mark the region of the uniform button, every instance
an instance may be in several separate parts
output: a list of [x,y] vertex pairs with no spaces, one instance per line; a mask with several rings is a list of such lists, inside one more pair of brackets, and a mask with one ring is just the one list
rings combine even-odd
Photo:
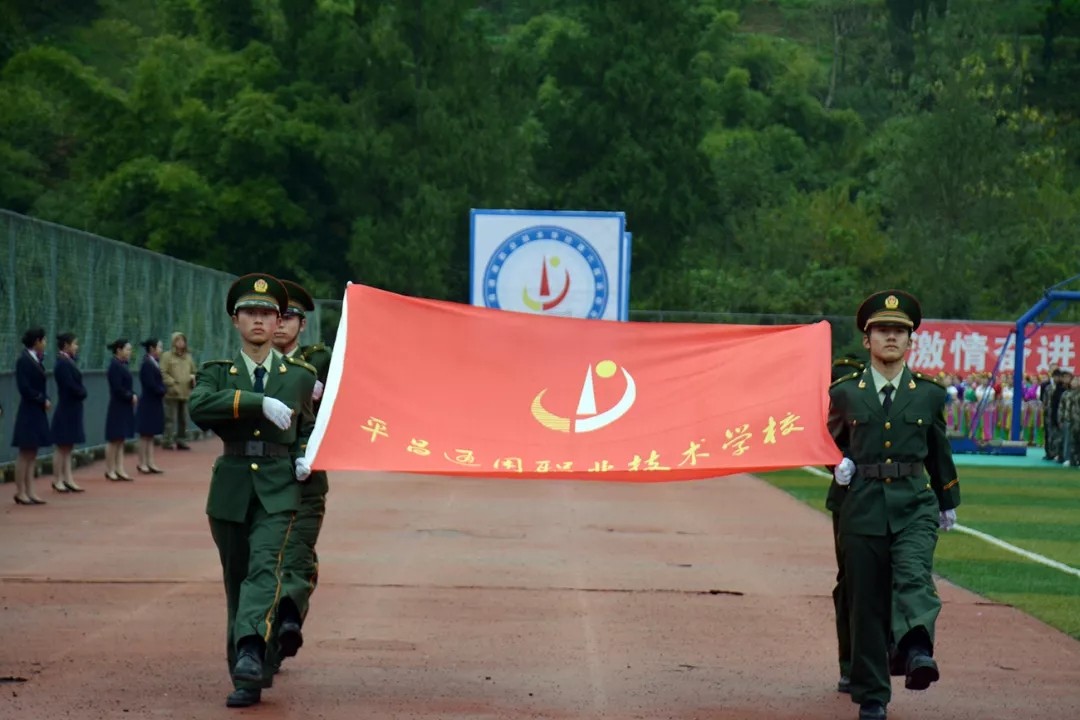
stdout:
[[886,430],[892,429],[891,428],[891,422],[889,422],[887,421],[884,426]]
[[257,463],[251,463],[250,468],[252,471],[256,471],[260,468],[259,467]]
[[886,440],[884,443],[884,447],[886,448],[890,448],[892,443],[891,442],[891,441]]
[[923,424],[923,420],[921,418],[917,420],[917,425],[921,425]]
[[890,484],[892,481],[892,479],[890,478],[886,478],[885,481],[886,484]]
[[890,463],[892,462],[891,458],[887,458],[885,461],[885,463]]
[[259,437],[261,435],[261,431],[259,429],[255,429],[253,433],[253,434],[255,437]]

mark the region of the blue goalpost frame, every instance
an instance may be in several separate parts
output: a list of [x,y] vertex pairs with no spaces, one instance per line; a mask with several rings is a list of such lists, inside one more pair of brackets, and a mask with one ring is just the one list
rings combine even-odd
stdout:
[[[1012,404],[1012,420],[1009,440],[1019,441],[1022,412],[1024,369],[1024,353],[1026,341],[1032,337],[1046,324],[1053,320],[1066,304],[1072,302],[1080,302],[1080,291],[1061,290],[1057,289],[1080,278],[1080,274],[1051,287],[1036,304],[1017,320],[1013,334],[1015,338],[1014,359],[1014,390]],[[1026,333],[1028,325],[1034,325],[1030,335]],[[1048,311],[1046,317],[1038,319],[1043,311]]]

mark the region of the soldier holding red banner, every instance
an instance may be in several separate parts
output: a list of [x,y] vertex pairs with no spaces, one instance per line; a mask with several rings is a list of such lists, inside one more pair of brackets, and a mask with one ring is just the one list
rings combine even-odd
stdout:
[[[839,530],[852,637],[850,680],[852,700],[860,705],[859,720],[884,720],[891,695],[890,672],[906,675],[905,687],[921,691],[940,678],[934,655],[935,625],[941,606],[931,574],[938,529],[949,530],[955,523],[960,493],[945,424],[946,390],[930,377],[911,371],[904,365],[912,334],[921,321],[921,309],[915,297],[894,289],[870,295],[859,308],[856,320],[871,359],[866,369],[843,377],[830,387],[829,429],[844,458],[833,470],[836,484],[847,489],[839,511]],[[895,650],[890,668],[889,658],[891,624]]]
[[[294,526],[283,553],[283,586],[279,608],[280,628],[277,635],[282,658],[295,656],[303,643],[302,626],[308,614],[310,598],[318,583],[318,559],[315,547],[325,514],[328,479],[326,472],[315,470],[301,487],[301,503]],[[299,345],[299,336],[306,326],[306,314],[315,310],[314,299],[303,287],[292,281],[281,280],[289,295],[288,304],[274,333],[273,340],[275,348],[287,358],[300,360],[314,367],[318,377],[312,399],[312,411],[316,414],[328,374],[331,356],[329,349],[322,342],[304,346]],[[306,450],[306,443],[298,447],[301,454]],[[314,416],[308,419],[314,423]]]
[[278,642],[273,632],[279,624],[276,615],[283,588],[283,557],[301,505],[301,484],[312,473],[300,450],[311,434],[311,396],[318,378],[314,367],[300,360],[282,356],[273,350],[272,334],[290,299],[284,285],[272,276],[259,273],[239,277],[228,290],[226,308],[243,344],[233,357],[203,363],[190,400],[191,419],[203,429],[212,431],[223,440],[223,453],[213,464],[206,508],[212,536],[220,555],[227,602],[227,660],[235,689],[225,702],[228,707],[246,707],[260,702],[262,690],[272,685]]

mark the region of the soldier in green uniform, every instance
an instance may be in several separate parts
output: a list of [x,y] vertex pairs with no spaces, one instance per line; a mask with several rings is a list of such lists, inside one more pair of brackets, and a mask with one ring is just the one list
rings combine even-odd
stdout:
[[[837,574],[833,594],[835,619],[838,645],[838,656],[840,677],[837,686],[838,692],[850,693],[850,667],[851,647],[849,619],[844,571],[844,558],[840,541],[839,528],[840,509],[848,488],[838,484],[834,479],[830,484],[826,500],[826,507],[831,513],[833,530],[834,550],[837,562]],[[835,359],[832,365],[832,381],[834,382],[856,371],[862,371],[866,364],[855,357],[847,356]]]
[[[278,637],[281,657],[295,656],[303,643],[302,626],[309,609],[310,597],[318,583],[318,560],[315,548],[325,514],[328,479],[325,472],[315,471],[301,487],[301,505],[284,554],[284,582],[279,610],[280,626]],[[318,378],[313,396],[313,410],[316,414],[328,374],[331,357],[330,350],[322,342],[301,347],[297,340],[306,326],[306,313],[315,311],[313,298],[303,287],[291,281],[282,280],[289,294],[289,303],[274,334],[274,347],[286,357],[299,359],[315,367]],[[307,446],[300,446],[301,455]]]
[[938,528],[949,530],[955,523],[960,493],[944,416],[946,390],[933,379],[905,368],[904,358],[910,347],[911,332],[921,324],[921,309],[916,299],[903,291],[891,290],[873,294],[860,305],[856,319],[870,357],[869,367],[837,381],[830,388],[829,429],[844,458],[833,470],[836,483],[849,488],[840,507],[839,525],[849,609],[852,650],[850,676],[852,700],[860,705],[859,720],[884,720],[891,695],[889,649],[891,625],[896,657],[903,667],[907,689],[923,690],[940,677],[933,655],[936,619],[942,607],[931,575]]
[[293,531],[301,500],[301,483],[311,472],[300,450],[311,434],[311,399],[317,378],[314,368],[300,360],[283,357],[272,349],[272,335],[288,302],[287,291],[278,279],[263,273],[239,277],[227,293],[226,308],[242,340],[241,350],[232,358],[203,363],[190,399],[190,418],[204,430],[211,430],[223,440],[223,454],[214,462],[206,507],[210,528],[221,559],[228,610],[227,656],[234,687],[226,702],[229,707],[245,707],[260,702],[262,688],[272,685],[275,613],[284,580],[283,553]]

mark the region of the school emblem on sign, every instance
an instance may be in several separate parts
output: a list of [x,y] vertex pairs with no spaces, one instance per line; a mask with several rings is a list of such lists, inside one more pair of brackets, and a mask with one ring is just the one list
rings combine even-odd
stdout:
[[506,237],[490,257],[483,275],[483,303],[485,307],[581,318],[599,318],[603,316],[611,293],[608,275],[601,256],[588,240],[572,230],[555,226],[532,226]]

